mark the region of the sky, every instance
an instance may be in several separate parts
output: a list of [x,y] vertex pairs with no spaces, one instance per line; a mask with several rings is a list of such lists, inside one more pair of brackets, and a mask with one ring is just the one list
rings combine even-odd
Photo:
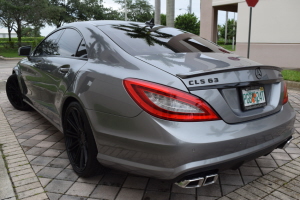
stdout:
[[[187,13],[188,7],[190,0],[175,0],[175,17],[181,14]],[[200,16],[200,0],[192,0],[192,11],[201,21]],[[120,5],[116,3],[112,0],[103,0],[103,5],[106,7],[110,7],[116,10],[120,9]],[[222,11],[219,11],[218,16],[218,24],[222,25],[223,24],[225,23],[226,19],[226,12]],[[48,34],[54,30],[55,30],[55,27],[46,25],[45,28],[41,29],[41,35],[44,36],[48,35]],[[161,0],[161,13],[166,13],[166,0]],[[228,18],[231,19],[235,16],[232,12],[229,12]],[[156,0],[149,0],[149,3],[153,5],[154,8],[155,1]],[[237,19],[237,16],[234,17]]]

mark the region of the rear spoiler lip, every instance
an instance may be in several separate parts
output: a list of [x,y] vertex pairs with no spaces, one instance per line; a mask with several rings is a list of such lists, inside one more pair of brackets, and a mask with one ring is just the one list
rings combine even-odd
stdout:
[[232,67],[224,69],[216,69],[208,71],[197,71],[189,73],[183,74],[176,74],[177,77],[184,79],[196,77],[204,75],[214,74],[218,73],[227,72],[239,71],[244,70],[248,70],[260,68],[261,69],[271,69],[276,70],[281,72],[282,70],[282,68],[274,66],[262,65],[258,65],[254,66],[250,66]]

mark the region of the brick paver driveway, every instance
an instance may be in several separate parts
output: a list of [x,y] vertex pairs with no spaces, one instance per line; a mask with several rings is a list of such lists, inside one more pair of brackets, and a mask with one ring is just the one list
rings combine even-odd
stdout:
[[[60,132],[38,113],[34,111],[29,112],[19,111],[13,108],[9,102],[4,91],[0,91],[0,143],[4,144],[3,151],[13,184],[15,188],[15,192],[19,199],[83,199],[152,200],[162,200],[219,199],[259,199],[263,198],[268,199],[300,199],[300,158],[300,139],[299,135],[300,129],[299,118],[300,106],[300,92],[295,90],[289,90],[289,95],[290,101],[297,112],[296,129],[293,142],[286,150],[274,150],[270,155],[262,157],[250,162],[246,163],[237,170],[229,170],[221,173],[218,183],[208,186],[196,189],[182,189],[170,182],[145,177],[137,176],[119,171],[109,170],[104,174],[87,179],[78,177],[72,170],[65,149],[63,134]],[[5,76],[1,76],[2,82]]]

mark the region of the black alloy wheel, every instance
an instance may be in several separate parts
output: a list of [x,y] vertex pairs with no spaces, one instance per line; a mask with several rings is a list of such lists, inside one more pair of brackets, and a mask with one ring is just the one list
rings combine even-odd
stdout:
[[97,149],[93,134],[86,115],[84,111],[78,102],[71,102],[67,108],[64,117],[64,128],[65,142],[68,155],[70,161],[74,171],[81,177],[88,177],[94,175],[99,171],[104,170],[97,160]]
[[18,78],[16,74],[12,74],[7,80],[6,86],[6,90],[7,96],[10,102],[16,109],[24,111],[32,110],[32,107],[25,102],[23,100],[23,95],[20,88],[18,81]]

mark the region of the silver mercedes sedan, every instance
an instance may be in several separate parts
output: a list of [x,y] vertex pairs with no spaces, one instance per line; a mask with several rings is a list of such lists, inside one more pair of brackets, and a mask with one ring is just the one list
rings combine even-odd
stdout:
[[87,177],[102,171],[107,167],[118,169],[131,173],[155,178],[172,180],[184,188],[205,186],[215,182],[220,171],[228,169],[236,169],[245,162],[270,153],[276,148],[285,148],[291,141],[294,128],[295,113],[288,101],[287,88],[281,73],[281,69],[275,66],[266,66],[234,54],[213,43],[193,34],[173,28],[157,25],[150,22],[144,23],[117,21],[90,21],[72,23],[53,31],[34,49],[29,46],[19,48],[19,54],[27,57],[20,61],[12,70],[12,75],[8,78],[6,87],[8,99],[15,108],[21,110],[28,110],[33,108],[40,113],[64,134],[67,153],[74,170],[79,176]]

